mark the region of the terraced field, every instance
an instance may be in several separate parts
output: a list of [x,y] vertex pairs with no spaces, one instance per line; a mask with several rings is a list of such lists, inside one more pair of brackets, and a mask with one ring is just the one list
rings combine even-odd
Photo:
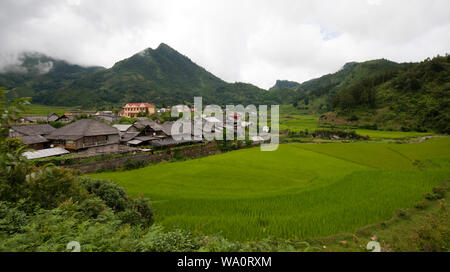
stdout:
[[317,144],[293,144],[281,145],[275,152],[261,152],[259,148],[241,150],[210,157],[180,162],[161,164],[131,171],[94,174],[96,178],[108,179],[119,182],[132,195],[141,194],[152,199],[156,212],[156,222],[170,228],[175,226],[208,234],[221,234],[232,240],[253,240],[268,237],[290,238],[295,237],[300,239],[323,236],[356,230],[360,227],[390,218],[397,209],[411,207],[421,199],[423,195],[450,177],[450,137],[442,137],[415,144],[374,143],[370,142]]

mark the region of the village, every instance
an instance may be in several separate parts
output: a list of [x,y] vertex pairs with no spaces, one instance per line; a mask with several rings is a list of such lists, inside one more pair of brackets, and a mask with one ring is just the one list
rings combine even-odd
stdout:
[[[155,105],[148,103],[127,103],[117,115],[111,111],[68,111],[61,115],[52,113],[47,116],[22,116],[10,127],[9,138],[20,138],[30,150],[23,154],[29,159],[39,159],[65,155],[71,153],[76,153],[78,157],[87,157],[107,154],[147,152],[157,149],[199,143],[207,143],[205,136],[201,139],[190,137],[194,135],[195,129],[192,129],[190,135],[182,135],[186,132],[180,131],[177,135],[182,139],[176,140],[172,129],[176,118],[161,122],[158,118],[150,119],[150,117],[169,113],[173,111],[179,114],[184,113],[191,114],[193,110],[185,105],[180,105],[169,108],[156,109]],[[227,124],[233,124],[235,132],[239,126],[244,128],[249,127],[251,123],[239,120],[238,115],[224,116],[225,119],[208,116],[201,116],[201,126],[210,128],[217,129],[221,132],[226,129]],[[134,121],[131,123],[122,123],[123,118],[127,121]],[[256,142],[262,139],[256,138],[251,140]],[[54,127],[50,124],[59,124]],[[194,122],[191,127],[194,128]]]

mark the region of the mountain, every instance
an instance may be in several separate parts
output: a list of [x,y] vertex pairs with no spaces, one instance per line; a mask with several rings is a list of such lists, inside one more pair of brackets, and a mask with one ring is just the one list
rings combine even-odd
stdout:
[[293,104],[298,108],[324,113],[321,121],[327,123],[348,123],[365,127],[376,127],[384,129],[405,130],[432,130],[449,133],[450,115],[449,111],[450,91],[450,56],[438,57],[418,63],[397,63],[384,59],[361,62],[348,62],[337,72],[298,84],[292,81],[279,80],[271,90],[264,90],[250,84],[242,83],[227,83],[193,62],[166,44],[161,44],[155,49],[149,48],[117,63],[110,69],[99,67],[83,67],[37,53],[25,53],[21,55],[17,64],[4,67],[0,77],[0,86],[4,86],[11,90],[10,97],[29,96],[38,104],[90,107],[117,107],[129,102],[146,101],[162,106],[193,102],[194,96],[202,96],[204,104],[216,104],[222,106],[229,104]]
[[295,104],[307,106],[310,109],[318,111],[327,111],[331,109],[331,102],[333,98],[339,91],[368,77],[375,75],[381,74],[399,69],[408,64],[400,64],[384,59],[379,59],[360,63],[356,62],[351,62],[344,65],[341,70],[335,73],[325,75],[319,78],[307,81],[293,88],[298,94]]
[[291,88],[296,87],[300,85],[300,83],[292,81],[284,80],[277,80],[275,85],[271,88],[268,90],[274,90],[286,88]]
[[118,62],[111,68],[94,73],[76,80],[70,84],[54,92],[49,92],[43,97],[37,97],[37,101],[43,104],[92,106],[105,105],[120,105],[134,101],[148,101],[161,106],[192,102],[195,96],[203,96],[204,103],[224,105],[228,103],[238,103],[249,104],[255,102],[264,90],[250,84],[240,83],[229,84],[207,71],[193,62],[187,57],[181,54],[166,44],[161,44],[155,49],[148,48],[128,58]]
[[432,130],[449,134],[450,131],[450,55],[443,57],[436,57],[432,59],[427,59],[423,62],[410,64],[399,69],[381,74],[375,74],[360,81],[344,88],[332,99],[332,109],[342,117],[360,124],[372,125],[383,129],[427,131]]
[[5,87],[11,91],[9,95],[15,97],[21,97],[25,96],[38,98],[42,93],[54,92],[59,89],[70,84],[74,81],[85,76],[106,69],[102,67],[87,67],[71,64],[63,60],[59,60],[36,52],[24,52],[19,55],[16,63],[8,65],[3,68],[3,73],[0,74],[0,86]]

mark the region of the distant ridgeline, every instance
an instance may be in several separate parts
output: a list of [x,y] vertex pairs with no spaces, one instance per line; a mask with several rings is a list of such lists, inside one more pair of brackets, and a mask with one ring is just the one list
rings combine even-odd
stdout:
[[400,64],[383,59],[358,63],[354,62],[348,63],[338,72],[305,82],[293,88],[297,94],[294,106],[318,112],[334,112],[323,116],[320,121],[330,123],[345,124],[345,123],[381,129],[406,130],[424,131],[429,130],[445,133],[450,133],[450,56],[437,57],[418,63],[404,63]]
[[292,81],[284,80],[277,80],[275,85],[271,88],[269,89],[271,90],[275,90],[285,88],[292,88],[296,87],[300,85],[300,83]]
[[403,66],[398,69],[372,75],[361,80],[341,90],[332,100],[332,108],[339,113],[362,122],[371,122],[379,127],[396,129],[421,131],[430,130],[446,133],[450,133],[450,55],[426,60],[420,63],[415,63]]
[[[232,103],[252,104],[259,101],[265,91],[251,84],[239,83],[230,84],[213,75],[167,45],[162,44],[156,49],[147,49],[117,63],[109,69],[94,67],[82,67],[35,53],[26,53],[21,56],[21,64],[5,73],[0,74],[0,85],[12,90],[11,97],[28,96],[33,98],[33,103],[50,105],[91,107],[96,106],[116,106],[135,101],[148,101],[160,106],[168,106],[193,101],[193,96],[203,96],[204,103],[224,105]],[[31,72],[21,66],[36,67],[42,63],[47,63],[48,72]],[[285,101],[272,101],[280,103]]]
[[[292,104],[296,107],[318,113],[335,112],[332,116],[337,116],[341,120],[352,122],[352,124],[369,125],[385,129],[422,130],[432,130],[449,133],[449,126],[449,56],[428,59],[420,63],[396,63],[385,59],[375,60],[360,63],[354,62],[347,63],[338,72],[301,83],[279,79],[271,90],[264,90],[250,84],[242,83],[227,83],[196,64],[164,43],[157,48],[153,49],[149,48],[117,63],[110,69],[99,67],[83,67],[37,53],[25,53],[20,56],[18,64],[2,68],[0,75],[0,85],[11,90],[9,97],[32,97],[34,104],[92,107],[96,106],[117,107],[133,101],[148,101],[162,107],[192,102],[194,96],[203,96],[203,103],[220,105],[235,104]],[[333,123],[334,119],[324,115],[322,121]]]

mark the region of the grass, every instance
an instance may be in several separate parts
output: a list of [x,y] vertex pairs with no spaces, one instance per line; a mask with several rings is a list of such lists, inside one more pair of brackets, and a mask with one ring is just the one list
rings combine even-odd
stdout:
[[432,133],[421,132],[417,132],[411,131],[412,132],[394,131],[385,131],[377,130],[359,129],[355,129],[356,133],[363,136],[368,136],[372,139],[392,139],[411,138],[415,138],[430,135],[432,135]]
[[[300,110],[296,109],[291,105],[280,105],[280,130],[284,130],[288,129],[293,132],[306,131],[312,132],[323,127],[324,126],[318,123],[320,116],[319,114],[311,114],[304,110]],[[354,130],[360,135],[364,136],[368,136],[372,139],[378,140],[383,139],[394,139],[415,138],[430,135],[433,133],[410,132],[396,131],[387,131],[364,129],[355,129],[349,128],[345,126],[341,126],[337,125],[336,128]]]
[[424,193],[441,184],[450,175],[450,137],[440,137],[418,144],[401,144],[364,142],[347,144],[340,143],[322,144],[297,144],[281,145],[276,152],[261,152],[259,148],[240,150],[215,156],[181,162],[161,164],[131,171],[95,174],[91,176],[119,182],[132,195],[143,195],[152,199],[156,212],[156,221],[170,228],[175,226],[208,234],[220,234],[232,240],[253,240],[269,237],[303,239],[313,237],[322,237],[344,232],[352,232],[364,226],[389,219],[397,209],[411,207],[421,199]]
[[[366,226],[353,233],[343,233],[326,237],[307,240],[311,249],[315,251],[343,252],[360,251],[365,252],[368,241],[376,240],[380,243],[382,251],[412,252],[423,251],[448,251],[448,247],[450,240],[449,234],[450,228],[450,207],[448,195],[442,199],[423,199],[419,204],[412,208],[398,210],[389,220]],[[445,186],[448,191],[448,181]]]
[[68,107],[54,106],[39,105],[35,104],[30,104],[23,113],[23,115],[45,116],[51,113],[57,113],[55,114],[61,115],[65,113],[66,111],[71,110],[75,110],[75,108]]

